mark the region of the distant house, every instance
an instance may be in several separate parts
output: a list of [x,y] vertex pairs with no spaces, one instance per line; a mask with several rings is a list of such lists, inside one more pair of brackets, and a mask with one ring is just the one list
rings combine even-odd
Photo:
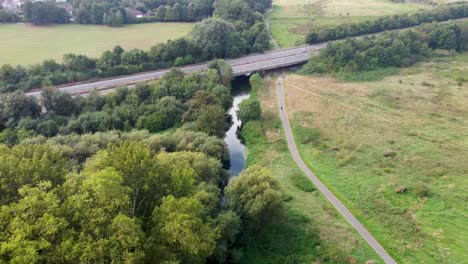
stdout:
[[125,8],[127,16],[133,18],[139,18],[143,17],[144,14],[140,11],[136,9],[129,8]]

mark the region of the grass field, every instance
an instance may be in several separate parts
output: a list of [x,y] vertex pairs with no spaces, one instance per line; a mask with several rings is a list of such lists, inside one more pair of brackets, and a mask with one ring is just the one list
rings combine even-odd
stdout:
[[151,47],[152,45],[182,36],[188,33],[192,29],[192,24],[188,23],[153,23],[149,24],[141,24],[129,25],[119,28],[113,28],[104,26],[86,25],[75,25],[33,26],[26,24],[0,24],[0,65],[7,64],[29,64],[41,62],[45,59],[50,59],[61,60],[63,54],[69,53],[84,54],[91,56],[98,56],[104,51],[112,48],[116,45],[120,45],[126,49],[139,48],[145,49]]
[[274,9],[268,14],[271,21],[272,33],[281,46],[286,47],[304,43],[305,35],[313,28],[338,25],[344,23],[356,22],[364,20],[372,19],[379,16],[415,12],[419,10],[430,8],[426,4],[406,3],[395,3],[385,0],[274,0]]
[[269,168],[279,182],[283,191],[286,210],[286,215],[284,221],[270,229],[249,245],[240,263],[258,264],[311,263],[368,263],[381,263],[378,257],[337,212],[325,198],[320,194],[296,165],[289,154],[280,121],[277,115],[276,91],[271,88],[275,79],[267,76],[265,86],[258,91],[252,93],[252,97],[260,97],[262,104],[263,117],[261,121],[251,122],[244,127],[243,134],[246,139],[248,150],[248,165],[258,164]]
[[467,213],[466,209],[468,181],[468,53],[452,57],[438,57],[406,69],[402,69],[400,73],[375,82],[343,82],[330,77],[314,77],[289,74],[285,81],[285,87],[288,111],[291,117],[296,140],[303,159],[317,175],[364,223],[389,252],[401,263],[466,263],[468,243]]

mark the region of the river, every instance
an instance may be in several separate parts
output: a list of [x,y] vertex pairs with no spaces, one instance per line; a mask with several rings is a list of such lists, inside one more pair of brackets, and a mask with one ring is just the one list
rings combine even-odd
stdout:
[[238,119],[237,112],[240,103],[244,100],[249,98],[250,94],[247,92],[242,92],[235,95],[233,99],[233,105],[229,111],[229,113],[232,117],[232,125],[227,132],[224,140],[227,145],[229,150],[230,163],[229,174],[230,172],[230,177],[237,176],[245,169],[246,165],[246,148],[237,135],[237,129],[241,126],[242,122]]

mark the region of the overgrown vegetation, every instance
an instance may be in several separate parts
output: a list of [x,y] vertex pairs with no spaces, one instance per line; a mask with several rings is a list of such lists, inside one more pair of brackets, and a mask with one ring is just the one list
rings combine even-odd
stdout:
[[352,229],[337,213],[329,203],[315,188],[311,182],[296,165],[289,153],[283,136],[281,123],[277,114],[277,100],[273,86],[276,82],[274,77],[268,76],[263,80],[259,75],[252,75],[251,80],[252,89],[251,98],[261,102],[262,114],[260,119],[247,122],[242,129],[242,134],[248,148],[248,167],[263,166],[272,171],[282,190],[285,210],[284,219],[281,223],[273,225],[268,231],[259,235],[251,242],[239,263],[273,264],[294,263],[354,263],[380,263],[378,257],[373,251]]
[[380,35],[380,36],[366,37],[362,39],[348,39],[345,41],[332,43],[320,52],[320,56],[314,57],[303,67],[302,72],[307,73],[320,73],[331,72],[338,73],[343,72],[348,73],[373,70],[389,67],[404,67],[409,66],[417,62],[419,58],[429,55],[431,50],[440,49],[452,51],[461,51],[466,49],[466,40],[468,36],[467,26],[450,23],[446,24],[428,24],[417,31],[392,32]]
[[[466,243],[466,232],[458,227],[464,224],[464,192],[468,168],[463,160],[468,149],[466,138],[466,83],[459,84],[456,79],[468,73],[466,67],[468,61],[466,53],[434,56],[407,68],[401,68],[398,74],[387,76],[381,81],[358,83],[345,82],[326,76],[314,77],[289,74],[285,82],[288,110],[290,114],[297,143],[302,157],[314,172],[359,218],[370,231],[400,263],[415,263],[464,262]],[[320,144],[304,143],[307,135],[301,131],[301,127],[320,130]]]

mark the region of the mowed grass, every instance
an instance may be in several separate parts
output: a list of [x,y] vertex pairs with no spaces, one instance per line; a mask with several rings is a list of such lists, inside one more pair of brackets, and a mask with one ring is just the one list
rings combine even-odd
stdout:
[[468,243],[467,213],[466,209],[468,180],[468,53],[456,56],[435,58],[406,69],[402,69],[400,73],[375,82],[347,83],[328,77],[312,77],[290,74],[285,81],[287,108],[291,118],[297,144],[304,160],[316,174],[355,214],[392,255],[401,263],[466,263]]
[[148,24],[139,24],[129,25],[119,28],[113,28],[104,26],[71,24],[67,25],[35,26],[27,24],[0,24],[0,65],[7,64],[31,64],[40,62],[46,59],[54,59],[60,61],[63,55],[67,53],[83,54],[94,57],[98,56],[104,51],[112,48],[116,45],[120,45],[126,49],[146,49],[158,43],[165,42],[170,39],[174,39],[186,35],[192,28],[193,24],[189,23],[152,23]]
[[272,27],[272,34],[281,46],[285,47],[297,45],[304,43],[305,36],[311,29],[323,27],[334,26],[345,23],[358,22],[364,20],[373,19],[380,16],[414,12],[429,8],[429,5],[414,3],[396,3],[385,0],[274,0],[274,8],[269,14]]
[[263,116],[261,121],[251,122],[245,126],[243,132],[248,148],[248,166],[256,164],[269,168],[279,182],[283,192],[286,211],[284,220],[259,236],[247,246],[247,250],[239,263],[265,264],[304,263],[366,263],[366,261],[374,260],[378,263],[382,263],[379,258],[332,206],[315,188],[293,161],[288,151],[285,141],[282,127],[278,116],[276,90],[272,87],[275,82],[275,77],[266,77],[266,85],[258,91],[252,92],[252,97],[260,98],[262,105]]

